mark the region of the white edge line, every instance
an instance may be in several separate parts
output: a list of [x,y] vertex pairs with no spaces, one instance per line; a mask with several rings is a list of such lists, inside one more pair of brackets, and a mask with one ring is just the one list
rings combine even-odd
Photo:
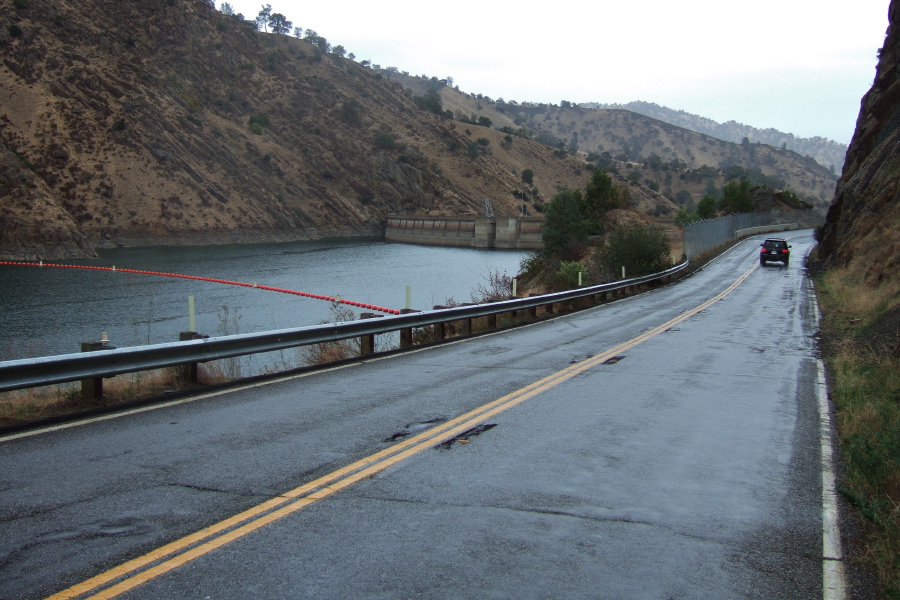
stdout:
[[[816,390],[819,408],[822,476],[823,574],[823,600],[844,600],[846,596],[845,576],[839,522],[836,480],[834,470],[831,418],[828,399],[828,389],[824,362],[817,358],[817,375]],[[813,303],[817,323],[821,323],[821,314],[814,294]]]

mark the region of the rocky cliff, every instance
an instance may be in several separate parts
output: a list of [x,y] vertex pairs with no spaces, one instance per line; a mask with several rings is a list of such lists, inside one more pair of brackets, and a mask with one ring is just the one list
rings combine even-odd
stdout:
[[900,266],[900,67],[900,1],[892,0],[889,10],[889,25],[885,42],[881,52],[874,83],[870,91],[864,96],[856,128],[837,187],[835,197],[820,235],[820,256],[829,267],[853,267],[859,270],[860,281],[871,287],[878,287],[888,282],[896,283]]

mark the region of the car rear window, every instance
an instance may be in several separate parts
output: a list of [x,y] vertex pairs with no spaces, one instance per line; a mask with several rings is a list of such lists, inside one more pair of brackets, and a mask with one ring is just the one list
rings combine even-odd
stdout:
[[764,244],[767,249],[782,249],[786,247],[786,243],[783,241],[766,240]]

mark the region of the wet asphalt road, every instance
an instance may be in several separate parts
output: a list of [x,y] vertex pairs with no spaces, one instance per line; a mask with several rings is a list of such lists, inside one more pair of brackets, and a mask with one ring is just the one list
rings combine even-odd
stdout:
[[[370,598],[822,598],[821,484],[812,291],[801,260],[812,243],[810,232],[794,233],[792,265],[757,268],[733,292],[700,313],[620,353],[618,362],[591,366],[482,421],[495,426],[460,440],[429,448],[120,594],[123,599]],[[516,330],[65,429],[0,442],[0,599],[45,597],[261,503],[612,348],[662,324],[721,292],[757,263],[757,240],[740,244],[687,280],[640,296]]]

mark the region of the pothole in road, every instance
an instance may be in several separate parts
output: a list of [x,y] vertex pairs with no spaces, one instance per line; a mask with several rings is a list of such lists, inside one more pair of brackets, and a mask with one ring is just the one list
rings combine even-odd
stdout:
[[420,433],[428,429],[433,425],[445,422],[447,419],[443,417],[438,417],[425,421],[406,425],[404,429],[390,436],[383,441],[386,442],[392,442],[400,440],[412,435]]
[[615,364],[620,361],[624,359],[626,357],[623,355],[618,355],[610,358],[603,362],[602,364]]
[[437,449],[442,450],[451,450],[455,444],[461,443],[465,444],[469,443],[470,438],[477,436],[497,426],[496,422],[488,424],[482,424],[472,428],[436,446]]

